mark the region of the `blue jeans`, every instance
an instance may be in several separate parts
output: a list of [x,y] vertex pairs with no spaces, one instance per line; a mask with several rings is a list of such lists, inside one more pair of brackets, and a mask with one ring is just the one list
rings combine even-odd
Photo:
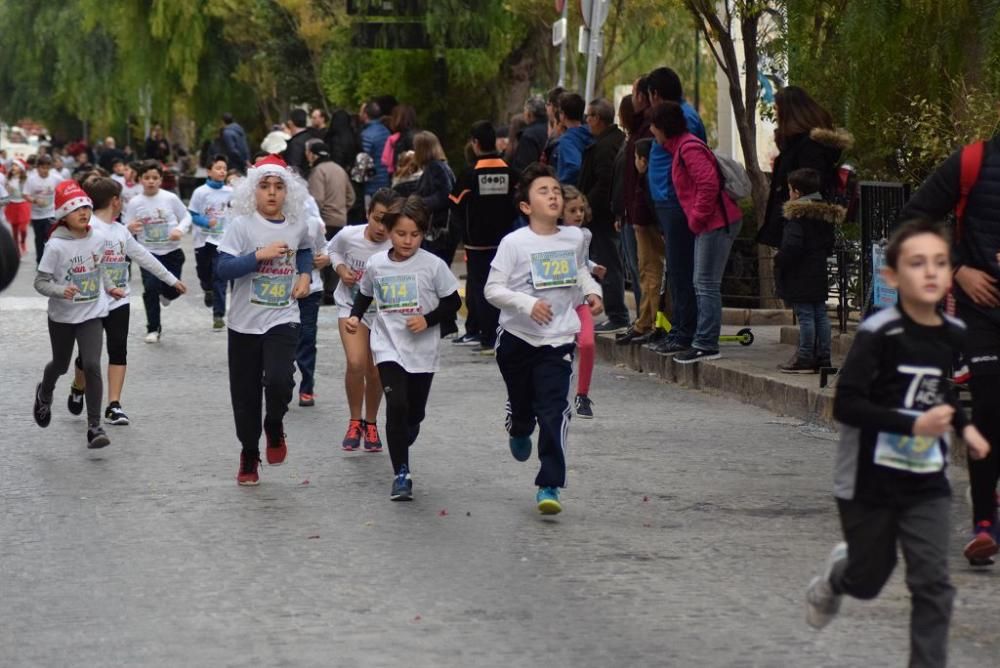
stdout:
[[[147,316],[147,332],[156,332],[161,331],[161,307],[159,299],[161,294],[169,300],[177,299],[180,295],[174,287],[169,286],[161,281],[154,275],[140,267],[142,281],[144,289],[143,300]],[[157,260],[171,273],[179,279],[181,278],[182,268],[185,261],[185,256],[182,249],[177,249],[166,254],[157,256]]]
[[298,301],[298,305],[300,313],[300,325],[298,342],[296,352],[296,363],[301,375],[299,390],[301,394],[313,394],[314,388],[314,377],[317,355],[317,345],[318,315],[323,292],[317,291]]
[[656,202],[655,207],[656,216],[665,240],[667,283],[672,303],[670,339],[682,345],[690,345],[695,336],[698,319],[699,303],[696,299],[694,284],[695,248],[695,236],[688,227],[685,214],[678,204],[663,202]]
[[625,268],[631,282],[632,290],[635,300],[637,311],[641,302],[641,287],[639,277],[638,258],[637,243],[633,226],[627,223],[622,223],[620,237],[624,260]]
[[791,304],[799,325],[799,341],[797,357],[800,361],[814,361],[829,360],[831,356],[831,326],[825,302],[805,303],[797,302]]
[[726,227],[695,236],[694,268],[694,286],[697,302],[697,326],[692,345],[696,349],[718,351],[722,316],[721,283],[732,245],[738,235],[742,225],[741,220]]

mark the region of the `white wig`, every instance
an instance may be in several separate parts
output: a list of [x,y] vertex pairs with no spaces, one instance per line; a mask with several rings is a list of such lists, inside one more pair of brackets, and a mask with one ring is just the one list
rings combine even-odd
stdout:
[[235,183],[230,205],[233,212],[241,216],[250,216],[257,212],[256,191],[261,180],[269,176],[277,176],[282,179],[286,187],[286,195],[282,210],[288,222],[306,224],[308,216],[307,202],[309,195],[306,182],[289,168],[284,168],[271,164],[250,167],[246,177],[240,179]]

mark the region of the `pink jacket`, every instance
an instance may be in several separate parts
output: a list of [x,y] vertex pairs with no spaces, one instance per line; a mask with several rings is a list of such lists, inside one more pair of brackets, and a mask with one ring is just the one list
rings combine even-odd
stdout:
[[395,151],[395,147],[401,136],[401,133],[397,132],[390,135],[384,145],[383,151],[380,160],[387,170],[390,175],[394,174],[396,167],[394,159]]
[[672,156],[671,177],[678,200],[686,216],[689,229],[696,235],[707,233],[724,227],[742,218],[742,211],[721,188],[721,178],[715,156],[706,144],[690,132],[669,139],[662,145]]

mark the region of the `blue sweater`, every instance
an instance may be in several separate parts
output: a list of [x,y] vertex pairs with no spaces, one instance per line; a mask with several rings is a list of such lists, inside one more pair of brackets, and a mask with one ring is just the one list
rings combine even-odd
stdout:
[[[671,175],[672,156],[660,145],[654,141],[651,148],[647,174],[650,195],[655,203],[667,203],[679,206],[679,202],[674,191]],[[687,123],[688,130],[707,143],[706,131],[703,124],[695,109],[686,102],[681,103]]]
[[594,139],[588,126],[582,125],[577,127],[569,128],[559,139],[554,154],[555,166],[558,180],[561,184],[576,186],[581,168],[584,150],[593,143]]

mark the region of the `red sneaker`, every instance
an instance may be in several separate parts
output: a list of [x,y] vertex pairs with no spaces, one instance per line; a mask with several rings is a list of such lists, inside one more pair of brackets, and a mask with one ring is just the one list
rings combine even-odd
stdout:
[[351,419],[346,433],[342,443],[342,449],[345,451],[357,451],[361,446],[361,441],[363,433],[363,421],[359,420]]
[[383,447],[382,443],[380,439],[376,424],[374,423],[364,422],[364,451],[374,453],[382,451]]
[[266,458],[269,465],[274,466],[280,465],[285,461],[287,454],[287,445],[285,439],[285,434],[282,433],[279,439],[272,439],[271,435],[266,435]]
[[258,468],[259,458],[249,459],[241,452],[240,461],[240,466],[238,470],[237,481],[239,486],[257,486],[259,482]]
[[987,521],[981,521],[976,526],[974,530],[974,536],[970,542],[965,546],[964,555],[973,565],[987,565],[992,563],[992,557],[996,555],[1000,552],[1000,548],[992,534],[992,523]]

